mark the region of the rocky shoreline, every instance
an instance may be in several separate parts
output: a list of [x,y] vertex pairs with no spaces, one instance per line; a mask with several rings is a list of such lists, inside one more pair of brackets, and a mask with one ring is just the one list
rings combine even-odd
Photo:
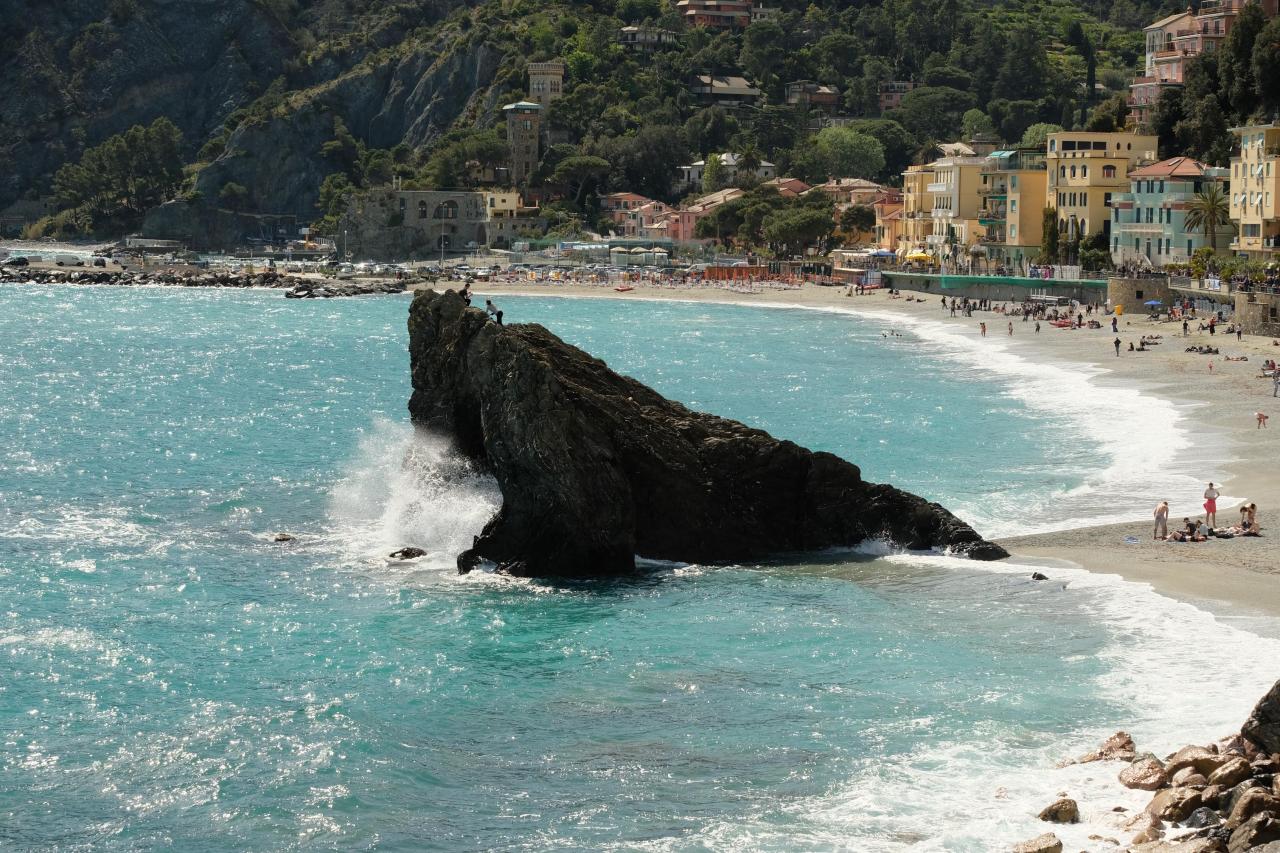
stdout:
[[[1240,732],[1208,745],[1188,745],[1163,758],[1140,751],[1127,733],[1118,731],[1096,750],[1064,764],[1099,762],[1124,763],[1117,776],[1121,786],[1155,793],[1143,812],[1130,816],[1122,806],[1114,809],[1120,834],[1134,833],[1126,843],[1118,838],[1091,835],[1089,839],[1105,849],[1126,850],[1136,853],[1280,853],[1280,680],[1257,704]],[[1064,795],[1040,812],[1040,820],[1061,825],[1080,822],[1079,804]],[[1061,853],[1064,843],[1051,831],[1014,847],[1014,853]]]
[[154,286],[200,288],[231,288],[235,289],[262,288],[283,290],[286,298],[304,299],[404,293],[410,283],[406,280],[384,279],[358,281],[308,277],[280,273],[270,270],[257,273],[237,273],[188,269],[179,271],[169,270],[148,271],[127,269],[109,270],[91,268],[55,269],[0,266],[0,283],[27,283],[57,285]]

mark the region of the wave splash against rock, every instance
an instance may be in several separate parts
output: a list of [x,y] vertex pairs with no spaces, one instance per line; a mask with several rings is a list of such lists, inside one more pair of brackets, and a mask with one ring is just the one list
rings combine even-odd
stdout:
[[486,559],[516,575],[594,577],[633,572],[636,557],[709,564],[754,561],[782,554],[849,546],[879,538],[906,549],[942,548],[989,561],[1009,556],[939,505],[886,485],[864,482],[857,466],[829,453],[811,451],[735,421],[693,411],[608,368],[605,363],[564,342],[538,324],[498,326],[455,293],[426,290],[414,297],[409,322],[413,393],[409,407],[414,424],[447,435],[462,453],[495,475],[503,496],[503,506],[457,563],[464,573]]

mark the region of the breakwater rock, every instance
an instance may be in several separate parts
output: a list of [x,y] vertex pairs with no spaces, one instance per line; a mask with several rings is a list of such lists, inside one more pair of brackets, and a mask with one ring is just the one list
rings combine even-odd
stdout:
[[1115,818],[1120,834],[1129,834],[1128,844],[1112,839],[1110,848],[1145,853],[1280,853],[1280,680],[1264,695],[1238,733],[1205,745],[1188,745],[1162,758],[1137,751],[1131,738],[1123,732],[1116,734],[1097,751],[1081,756],[1076,762],[1113,761],[1122,765],[1117,780],[1127,788],[1154,792],[1151,800],[1140,813],[1129,815],[1123,807],[1101,812]]
[[190,287],[195,288],[267,288],[284,290],[286,298],[328,298],[405,292],[406,284],[404,280],[382,280],[356,281],[322,278],[309,278],[268,271],[257,273],[239,273],[186,270],[180,271],[106,270],[92,268],[58,269],[40,269],[0,266],[0,282],[17,282],[41,284]]
[[426,290],[414,297],[409,322],[413,393],[409,406],[414,424],[449,435],[461,452],[495,475],[503,495],[503,506],[457,563],[464,572],[486,559],[517,575],[586,577],[633,572],[635,557],[715,564],[757,560],[777,555],[846,546],[880,538],[907,549],[943,548],[979,559],[1000,559],[1008,554],[937,504],[889,486],[864,482],[857,466],[828,453],[817,453],[731,420],[687,409],[533,324],[498,326],[455,293]]

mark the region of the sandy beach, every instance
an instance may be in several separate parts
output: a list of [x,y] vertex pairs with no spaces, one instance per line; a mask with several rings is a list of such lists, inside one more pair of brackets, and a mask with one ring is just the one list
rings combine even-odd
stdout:
[[[1271,380],[1258,377],[1265,358],[1280,358],[1280,348],[1269,339],[1197,332],[1183,338],[1180,323],[1153,322],[1143,317],[1120,317],[1121,356],[1116,358],[1108,317],[1102,330],[1063,330],[1044,323],[1038,336],[1032,324],[993,312],[976,312],[972,318],[951,318],[936,295],[891,297],[884,291],[849,297],[844,289],[807,285],[798,289],[745,292],[713,288],[675,288],[638,285],[625,294],[603,285],[493,282],[474,287],[479,296],[526,295],[721,302],[889,312],[950,324],[972,332],[975,346],[984,346],[978,327],[985,320],[990,335],[1024,358],[1101,368],[1096,382],[1119,383],[1177,403],[1198,441],[1211,441],[1218,456],[1227,460],[1221,493],[1258,504],[1262,536],[1194,543],[1157,542],[1152,539],[1151,513],[1159,500],[1171,501],[1170,526],[1203,514],[1201,493],[1150,496],[1148,505],[1112,508],[1117,516],[1132,516],[1133,521],[1001,539],[1014,556],[1041,561],[1066,560],[1096,572],[1114,573],[1230,619],[1280,616],[1280,554],[1271,537],[1280,535],[1280,477],[1274,464],[1280,420],[1266,429],[1257,429],[1255,412],[1280,415],[1280,400],[1273,398]],[[1220,502],[1218,526],[1239,521],[1238,502]],[[1163,335],[1163,343],[1144,353],[1126,350],[1143,335]],[[1220,348],[1219,357],[1184,352],[1187,345],[1211,344]],[[1010,339],[1005,324],[1013,319],[1015,332]],[[1248,362],[1225,361],[1227,357],[1248,356]]]

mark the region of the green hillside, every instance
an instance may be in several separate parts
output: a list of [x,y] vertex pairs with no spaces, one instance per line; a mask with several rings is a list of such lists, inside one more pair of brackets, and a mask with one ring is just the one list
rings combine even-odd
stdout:
[[[196,209],[228,208],[311,220],[337,208],[349,189],[381,184],[396,176],[423,188],[467,186],[480,165],[501,163],[507,153],[498,126],[501,105],[525,95],[527,62],[559,58],[568,65],[567,94],[546,111],[553,140],[535,180],[562,185],[580,157],[602,158],[608,166],[575,193],[587,209],[594,194],[625,188],[672,201],[674,165],[721,149],[747,150],[806,180],[825,178],[830,161],[812,141],[809,116],[783,102],[789,81],[810,80],[837,87],[852,131],[876,138],[885,155],[866,176],[891,182],[928,142],[982,131],[1015,141],[1033,124],[1110,127],[1123,120],[1122,99],[1143,47],[1140,27],[1166,10],[1161,4],[1128,0],[1107,4],[1061,0],[1005,2],[897,0],[881,3],[781,3],[777,16],[734,33],[688,28],[664,0],[598,0],[586,3],[489,0],[475,5],[368,0],[201,0],[176,5],[155,0],[75,0],[15,17],[23,23],[3,34],[0,149],[16,166],[0,183],[0,208],[17,199],[49,198],[59,189],[58,205],[81,213],[62,216],[55,227],[103,232],[137,225],[140,210],[111,210],[115,194],[86,214],[85,199],[54,179],[59,169],[132,126],[166,116],[179,129],[186,176],[179,189]],[[687,84],[698,73],[743,74],[766,93],[766,106],[736,110],[700,106]],[[676,44],[650,55],[628,54],[616,41],[620,26],[645,23],[678,32]],[[881,116],[877,97],[883,80],[915,80],[900,109]]]

